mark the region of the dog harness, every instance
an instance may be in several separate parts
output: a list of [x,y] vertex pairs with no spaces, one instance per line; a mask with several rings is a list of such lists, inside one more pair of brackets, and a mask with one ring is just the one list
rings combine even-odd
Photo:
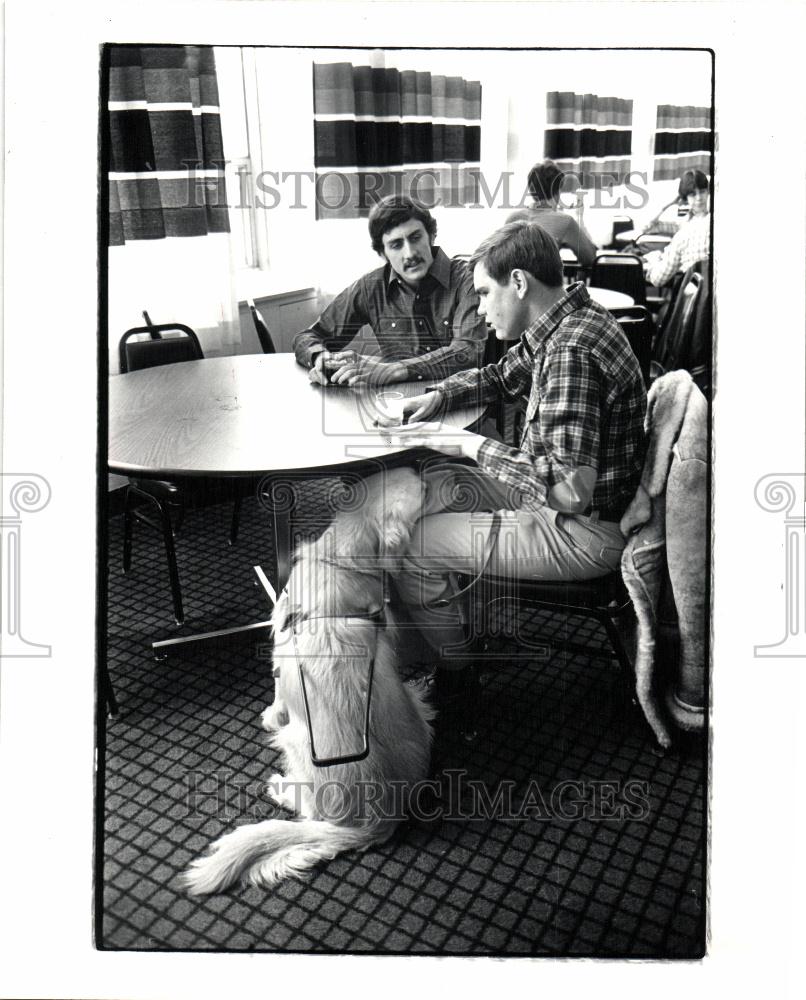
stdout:
[[[311,761],[317,768],[362,761],[369,755],[369,740],[371,697],[375,658],[374,654],[370,659],[367,677],[365,707],[361,749],[354,752],[328,757],[320,757],[316,752],[312,718],[302,661],[297,648],[296,636],[300,625],[306,621],[333,619],[347,620],[352,619],[375,622],[382,628],[386,626],[386,606],[390,603],[385,574],[383,580],[383,605],[375,611],[361,612],[343,615],[309,615],[297,609],[287,616],[283,624],[283,630],[290,627],[302,694],[306,725],[308,731]],[[275,676],[279,676],[279,668],[276,668]],[[372,572],[360,569],[356,572]],[[339,563],[326,560],[334,565]],[[283,591],[287,596],[287,589]]]
[[[307,687],[301,658],[298,651],[296,637],[300,625],[306,621],[333,619],[370,621],[375,622],[383,629],[386,625],[386,609],[390,601],[387,577],[383,572],[382,579],[382,605],[378,610],[342,615],[310,615],[297,608],[286,616],[281,631],[290,627],[302,694],[306,725],[308,731],[311,761],[317,768],[362,761],[369,755],[370,709],[375,657],[371,657],[367,675],[364,721],[361,749],[350,753],[328,757],[320,757],[316,752],[313,725]],[[431,603],[428,607],[445,607],[475,586],[487,569],[497,546],[501,524],[500,511],[493,513],[490,533],[487,540],[482,567],[470,583],[446,598],[441,598]],[[349,567],[354,573],[377,574],[377,567],[364,569],[350,563]],[[323,559],[326,564],[347,568],[335,560]],[[279,668],[274,668],[274,677],[279,676]],[[287,596],[287,587],[282,592]]]

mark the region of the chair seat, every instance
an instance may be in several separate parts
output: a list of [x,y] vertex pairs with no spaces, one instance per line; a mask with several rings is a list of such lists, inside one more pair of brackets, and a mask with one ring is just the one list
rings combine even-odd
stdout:
[[175,482],[151,479],[130,478],[130,484],[141,492],[161,501],[166,500],[179,502],[182,497],[182,490]]
[[[514,581],[510,578],[484,577],[493,587],[497,585],[510,590],[516,585],[518,599],[551,604],[600,608],[608,607],[614,601],[620,605],[628,602],[629,598],[620,572],[615,571],[605,576],[583,581],[564,581],[522,580]],[[460,586],[464,586],[471,581],[472,577],[459,575]]]

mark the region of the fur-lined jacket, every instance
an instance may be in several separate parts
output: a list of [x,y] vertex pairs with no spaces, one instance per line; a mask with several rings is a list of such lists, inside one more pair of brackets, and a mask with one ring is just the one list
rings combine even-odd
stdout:
[[687,371],[673,371],[656,380],[649,391],[646,421],[648,449],[640,485],[619,526],[628,540],[622,558],[622,575],[636,611],[638,624],[635,668],[637,697],[648,720],[662,747],[670,747],[671,739],[653,690],[655,638],[662,581],[667,570],[678,618],[680,637],[680,658],[677,682],[666,703],[677,723],[685,728],[699,728],[703,723],[705,670],[707,506],[707,403]]

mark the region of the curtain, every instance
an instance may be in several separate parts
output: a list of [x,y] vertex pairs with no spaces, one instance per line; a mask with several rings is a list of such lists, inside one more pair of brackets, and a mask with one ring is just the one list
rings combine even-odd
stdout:
[[314,119],[317,219],[366,217],[375,201],[391,193],[406,193],[429,207],[468,205],[477,202],[477,186],[473,176],[478,173],[480,156],[481,84],[458,77],[437,75],[430,72],[356,66],[348,63],[313,64]]
[[143,324],[142,311],[147,309],[154,323],[181,322],[195,329],[206,355],[234,354],[241,340],[234,281],[214,53],[208,46],[107,46],[108,88],[105,122],[109,200],[108,303],[110,373],[117,372],[117,343],[126,329]]
[[661,105],[657,108],[656,128],[654,143],[654,164],[653,177],[655,181],[678,178],[688,169],[698,169],[710,176],[712,172],[711,157],[713,150],[713,137],[711,111],[709,107]]
[[195,236],[229,231],[220,118],[213,49],[205,46],[109,46],[108,148],[109,152],[109,244],[120,245],[128,240]]
[[575,174],[579,186],[586,189],[623,183],[626,174],[630,171],[633,107],[632,100],[569,92],[548,92],[547,97],[547,113],[543,155],[556,161],[559,167],[566,172]]

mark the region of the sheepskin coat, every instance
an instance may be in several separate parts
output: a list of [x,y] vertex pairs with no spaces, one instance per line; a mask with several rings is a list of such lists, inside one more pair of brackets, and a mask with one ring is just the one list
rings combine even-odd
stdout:
[[622,575],[636,611],[638,627],[635,669],[637,697],[662,747],[672,744],[653,689],[654,662],[658,606],[664,576],[667,572],[678,617],[680,637],[680,658],[677,681],[666,703],[679,725],[697,729],[703,722],[704,700],[706,614],[707,508],[707,402],[687,371],[675,371],[658,378],[649,390],[646,423],[648,450],[639,487],[619,526],[628,541],[621,560]]

